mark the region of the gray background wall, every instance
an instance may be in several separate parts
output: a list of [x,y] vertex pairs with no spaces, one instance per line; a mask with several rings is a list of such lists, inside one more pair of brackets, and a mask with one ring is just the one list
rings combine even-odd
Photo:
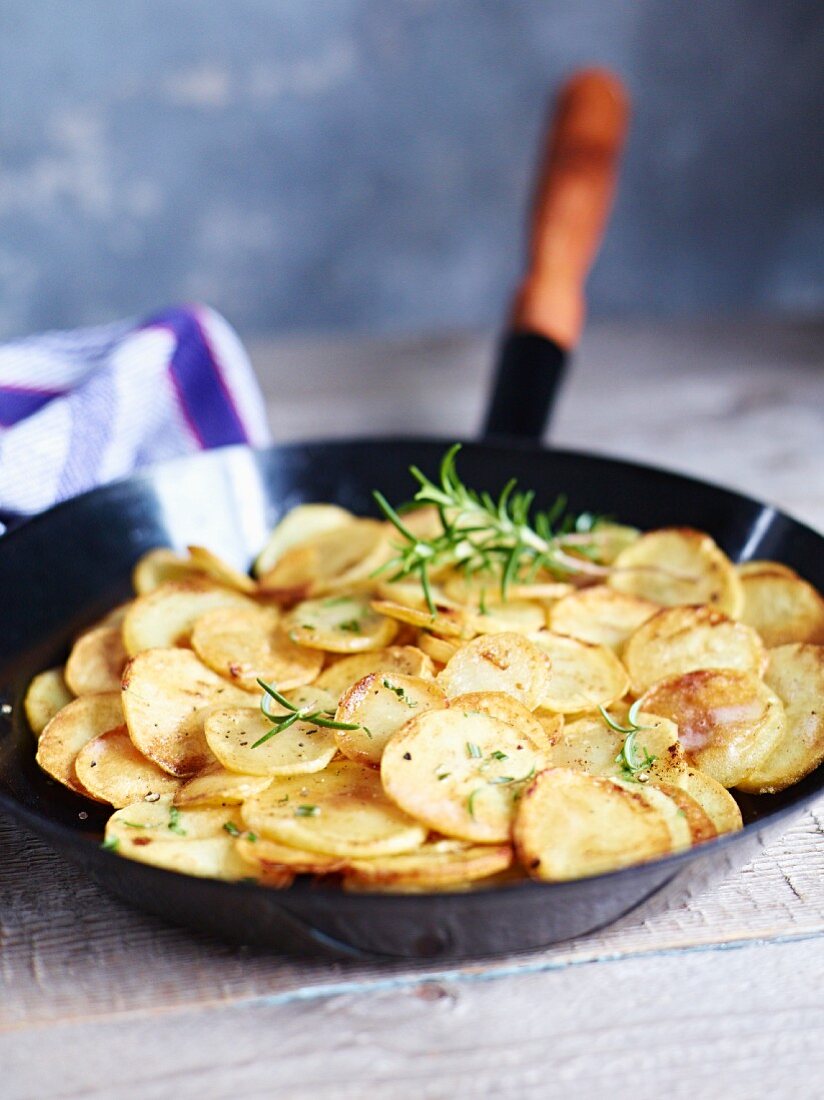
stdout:
[[818,310],[824,300],[824,85],[824,5],[818,0],[236,0],[3,0],[0,10],[0,335],[101,320],[192,297],[209,300],[246,332],[281,330],[392,330],[496,325],[518,265],[522,214],[547,89],[578,63],[597,62],[615,67],[629,83],[637,110],[614,221],[590,288],[594,314],[658,314]]

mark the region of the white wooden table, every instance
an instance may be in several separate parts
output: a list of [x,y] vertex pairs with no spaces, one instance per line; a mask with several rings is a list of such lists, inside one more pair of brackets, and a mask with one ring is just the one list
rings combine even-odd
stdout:
[[[222,945],[129,910],[96,888],[37,841],[0,817],[0,1099],[141,1097],[346,1098],[352,1097],[685,1098],[822,1097],[824,1091],[824,805],[820,805],[746,867],[709,882],[694,881],[686,900],[659,898],[602,933],[530,955],[442,966],[298,961]],[[802,326],[692,326],[656,329],[593,327],[560,405],[552,439],[557,443],[629,456],[696,473],[765,497],[824,530],[824,377],[821,330]],[[457,336],[438,340],[258,343],[252,346],[279,439],[400,430],[468,436],[479,421],[491,341]]]

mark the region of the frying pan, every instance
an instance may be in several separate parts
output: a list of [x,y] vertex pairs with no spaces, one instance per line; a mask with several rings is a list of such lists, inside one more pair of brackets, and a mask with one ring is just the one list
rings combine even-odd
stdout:
[[[99,884],[145,911],[231,940],[294,952],[362,957],[453,958],[533,949],[604,926],[665,887],[674,893],[747,860],[772,832],[784,829],[823,788],[822,769],[776,797],[740,799],[746,828],[672,857],[577,881],[554,884],[525,883],[427,895],[344,894],[338,887],[299,879],[288,891],[183,876],[106,853],[98,846],[107,811],[52,782],[37,766],[21,700],[32,674],[65,658],[72,636],[130,593],[129,572],[140,555],[156,545],[202,543],[244,567],[282,513],[301,501],[335,501],[357,513],[374,513],[373,488],[398,501],[410,496],[409,464],[434,472],[445,448],[444,440],[395,438],[289,445],[261,451],[232,447],[178,460],[75,498],[17,527],[0,540],[0,809],[74,862]],[[733,559],[779,558],[824,589],[824,538],[767,505],[712,485],[644,466],[573,452],[542,449],[537,443],[568,350],[577,340],[584,305],[581,289],[608,207],[627,110],[619,87],[602,73],[576,78],[564,95],[538,191],[530,266],[513,313],[513,330],[505,340],[483,443],[465,443],[459,466],[466,483],[496,492],[513,476],[547,501],[563,490],[572,508],[613,515],[642,528],[686,524],[709,531]]]

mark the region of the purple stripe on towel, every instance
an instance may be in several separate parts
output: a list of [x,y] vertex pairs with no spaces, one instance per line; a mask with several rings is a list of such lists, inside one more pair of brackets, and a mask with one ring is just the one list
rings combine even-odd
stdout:
[[180,309],[167,310],[150,318],[143,324],[142,328],[164,328],[176,337],[176,347],[170,363],[170,375],[183,413],[195,437],[203,448],[248,442],[247,433],[235,407],[209,343],[194,310]]
[[62,391],[58,391],[16,386],[0,385],[0,427],[10,427],[36,412],[55,397],[60,396]]

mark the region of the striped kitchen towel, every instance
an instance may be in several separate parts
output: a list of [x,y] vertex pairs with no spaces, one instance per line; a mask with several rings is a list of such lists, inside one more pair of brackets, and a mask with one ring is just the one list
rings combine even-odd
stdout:
[[201,305],[168,309],[142,320],[40,335],[0,345],[0,515],[33,514],[89,488],[126,475],[144,465],[209,448],[238,443],[265,445],[270,439],[263,399],[246,352],[228,323],[214,311]]

